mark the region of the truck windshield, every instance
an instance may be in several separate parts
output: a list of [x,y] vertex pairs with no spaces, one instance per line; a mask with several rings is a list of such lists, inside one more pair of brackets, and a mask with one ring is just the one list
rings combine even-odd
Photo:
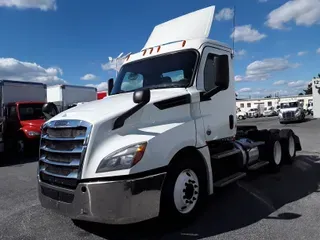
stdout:
[[42,108],[43,104],[20,104],[19,107],[19,111],[20,119],[21,121],[32,120],[43,119],[45,118],[42,112]]
[[196,63],[198,55],[195,51],[189,50],[191,51],[186,51],[168,54],[138,61],[127,64],[122,67],[115,82],[111,95],[121,93],[134,91],[143,88],[166,88],[181,87],[179,88],[187,87],[190,83],[196,67]]
[[280,109],[290,108],[294,108],[299,106],[299,103],[297,102],[290,102],[286,103],[281,103],[280,107],[282,108]]

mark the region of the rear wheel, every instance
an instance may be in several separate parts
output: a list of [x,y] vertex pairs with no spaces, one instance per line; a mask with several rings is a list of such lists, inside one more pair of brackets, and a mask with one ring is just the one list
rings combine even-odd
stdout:
[[255,141],[263,141],[266,143],[263,145],[259,146],[260,157],[262,161],[267,161],[269,162],[270,170],[274,172],[279,170],[281,166],[282,162],[282,149],[281,140],[279,135],[280,131],[276,129],[270,129],[272,130],[267,130],[253,131],[248,137]]
[[160,216],[163,220],[172,219],[172,218],[181,221],[188,221],[195,217],[203,205],[207,192],[206,183],[206,174],[205,170],[199,162],[195,163],[195,161],[187,159],[180,159],[174,162],[169,168],[166,179],[163,186],[161,198],[160,212]]
[[281,140],[283,155],[283,160],[286,162],[291,163],[293,162],[296,155],[296,146],[294,138],[294,134],[292,130],[290,129],[282,129],[280,132],[280,136]]

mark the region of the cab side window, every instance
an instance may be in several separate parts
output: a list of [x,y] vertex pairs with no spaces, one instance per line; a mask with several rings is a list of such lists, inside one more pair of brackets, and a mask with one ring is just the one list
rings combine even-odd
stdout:
[[8,119],[12,120],[16,120],[17,118],[16,106],[10,106],[10,108],[8,110]]
[[204,70],[204,87],[206,91],[208,91],[216,87],[215,83],[216,79],[216,71],[215,58],[218,56],[210,53],[207,57]]
[[220,55],[220,56],[215,54],[209,53],[206,60],[204,71],[204,87],[206,91],[209,91],[219,86],[222,90],[227,89],[229,85],[229,64],[228,55]]

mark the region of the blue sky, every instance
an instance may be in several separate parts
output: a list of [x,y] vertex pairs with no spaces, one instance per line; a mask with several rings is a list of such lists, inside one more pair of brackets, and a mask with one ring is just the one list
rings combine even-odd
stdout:
[[19,80],[34,80],[54,84],[64,82],[83,85],[92,84],[101,89],[106,87],[106,80],[114,76],[114,72],[110,70],[104,70],[101,65],[107,63],[109,56],[115,57],[121,53],[135,52],[141,50],[150,33],[155,25],[192,11],[212,5],[216,5],[216,18],[212,26],[210,38],[224,42],[231,46],[232,22],[232,12],[230,8],[236,7],[236,18],[235,45],[237,54],[235,62],[236,87],[239,94],[245,96],[262,96],[277,92],[284,95],[299,93],[314,76],[320,73],[320,0],[218,0],[214,1],[204,0],[190,1],[174,0],[150,1],[142,0],[128,1],[120,0],[116,1],[96,0],[0,0],[0,9],[1,34],[0,43],[0,78]]

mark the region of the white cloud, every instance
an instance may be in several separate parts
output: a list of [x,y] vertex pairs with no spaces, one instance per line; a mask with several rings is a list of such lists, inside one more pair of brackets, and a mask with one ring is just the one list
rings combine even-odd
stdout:
[[249,81],[264,80],[268,79],[271,75],[271,73],[282,71],[283,71],[290,68],[295,68],[299,66],[299,64],[295,63],[290,63],[287,59],[283,58],[271,58],[269,59],[265,59],[261,61],[255,61],[248,65],[246,71],[246,76],[242,79]]
[[281,80],[274,82],[273,85],[283,85],[287,82],[284,80]]
[[242,49],[238,51],[235,51],[235,56],[241,56],[239,57],[246,55],[247,53],[247,51],[243,49]]
[[67,83],[58,76],[63,75],[63,70],[57,67],[44,68],[36,63],[24,62],[18,60],[13,58],[0,58],[0,79],[14,80],[18,81],[22,81],[41,82],[50,85]]
[[297,81],[292,81],[288,83],[288,87],[298,88],[307,86],[307,84],[311,81],[307,81],[299,80]]
[[237,91],[239,93],[250,92],[253,90],[250,88],[242,88]]
[[102,82],[98,84],[86,84],[86,86],[96,87],[98,91],[104,91],[108,90],[108,82]]
[[279,29],[279,30],[288,28],[284,25],[292,21],[294,21],[296,25],[305,26],[310,26],[320,22],[320,0],[292,0],[287,2],[278,8],[269,13],[267,18],[266,25],[273,29]]
[[254,42],[259,41],[267,36],[268,35],[259,33],[259,31],[255,29],[253,29],[251,25],[244,25],[242,26],[237,26],[234,31],[230,36],[230,38],[235,38],[235,42],[241,41],[246,42]]
[[81,80],[93,80],[98,79],[96,78],[98,77],[93,74],[88,74],[84,75],[82,78],[81,76]]
[[234,14],[234,13],[233,9],[229,8],[223,8],[216,16],[215,18],[217,18],[215,19],[219,21],[224,20],[231,20],[233,18]]
[[237,74],[234,78],[235,81],[238,82],[243,80],[242,76],[238,75]]
[[297,53],[298,56],[302,56],[307,54],[309,52],[305,51],[301,51]]
[[320,53],[320,49],[319,47],[316,51],[319,55]]
[[58,9],[57,8],[56,0],[0,0],[0,7],[13,7],[19,9],[31,9],[31,8],[35,9],[39,9],[43,11],[54,10]]

